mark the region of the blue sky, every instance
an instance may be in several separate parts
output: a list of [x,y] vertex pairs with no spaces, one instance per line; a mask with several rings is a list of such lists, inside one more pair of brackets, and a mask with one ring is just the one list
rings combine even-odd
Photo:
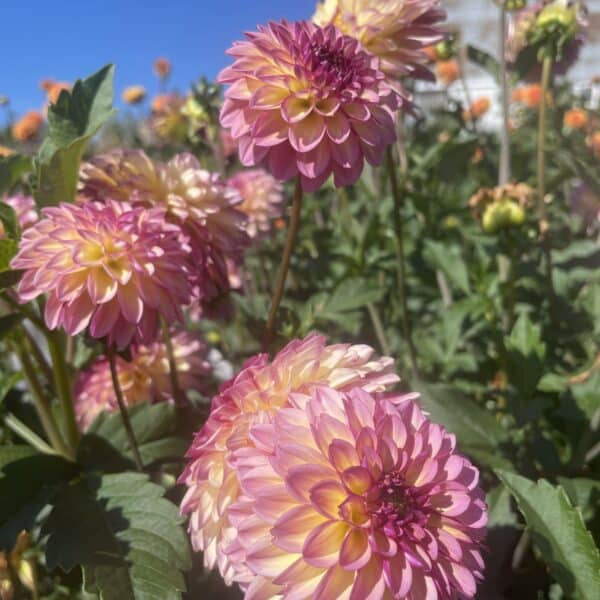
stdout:
[[107,62],[114,62],[117,67],[115,88],[118,106],[122,89],[129,84],[143,84],[152,94],[158,86],[151,67],[154,57],[165,56],[172,60],[173,70],[171,84],[183,90],[202,73],[213,78],[229,61],[224,52],[243,32],[269,20],[284,18],[292,20],[310,18],[317,0],[219,0],[103,0],[97,1],[59,0],[52,2],[37,0],[1,0],[2,50],[0,54],[0,93],[9,96],[12,108],[18,112],[42,107],[44,95],[39,86],[40,80],[46,78],[69,81],[91,74]]

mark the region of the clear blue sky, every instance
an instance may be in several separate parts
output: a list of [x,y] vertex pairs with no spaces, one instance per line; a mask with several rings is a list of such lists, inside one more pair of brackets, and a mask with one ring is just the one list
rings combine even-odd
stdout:
[[183,90],[202,73],[212,78],[229,62],[224,53],[234,40],[241,38],[243,31],[254,29],[257,24],[282,18],[293,20],[310,18],[317,0],[143,0],[82,0],[1,0],[0,19],[2,23],[2,51],[0,55],[0,93],[9,96],[13,109],[20,113],[28,109],[41,108],[45,96],[39,87],[40,80],[46,78],[69,81],[91,74],[109,61],[117,65],[115,90],[119,106],[122,88],[131,84],[143,84],[151,94],[157,90],[157,82],[152,72],[152,60],[159,55],[169,58],[173,65],[172,84]]

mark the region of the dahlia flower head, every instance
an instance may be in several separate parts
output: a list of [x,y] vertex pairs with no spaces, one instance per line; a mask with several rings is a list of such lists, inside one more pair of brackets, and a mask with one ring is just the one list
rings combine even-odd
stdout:
[[439,0],[325,0],[318,4],[313,20],[318,26],[334,25],[346,35],[356,38],[366,50],[379,58],[381,70],[394,82],[403,77],[433,80],[432,74],[425,66],[430,60],[426,48],[443,40],[446,34],[440,29],[440,23],[446,19],[446,12],[439,8]]
[[[146,402],[175,401],[172,389],[170,367],[166,346],[162,341],[156,341],[146,345],[136,344],[131,346],[131,360],[127,361],[118,355],[116,359],[117,375],[126,405],[131,406]],[[81,431],[85,431],[101,411],[113,412],[118,410],[118,404],[113,387],[109,359],[101,355],[86,369],[79,373],[75,386],[75,411],[78,425]],[[207,379],[213,369],[207,359],[208,347],[197,333],[179,331],[172,336],[171,340],[179,384],[183,390],[193,390],[203,393],[208,390]]]
[[18,252],[11,262],[11,268],[26,270],[17,289],[20,302],[25,303],[47,293],[44,319],[51,330],[62,326],[69,335],[75,335],[86,329],[93,338],[107,338],[107,343],[123,349],[133,341],[147,343],[155,339],[160,316],[169,324],[182,318],[181,306],[190,303],[192,289],[187,265],[190,248],[186,244],[179,227],[166,222],[163,208],[146,209],[110,200],[105,203],[87,202],[80,205],[65,204],[42,209],[43,218],[24,232],[21,238]]
[[44,123],[44,116],[38,111],[33,110],[26,113],[12,126],[11,133],[14,139],[19,142],[27,142],[35,139],[38,135]]
[[236,42],[228,52],[234,59],[233,64],[222,71],[218,77],[220,83],[229,84],[220,115],[221,126],[229,129],[238,146],[240,160],[244,166],[264,165],[278,180],[285,181],[299,176],[303,191],[316,191],[332,174],[337,187],[353,184],[361,174],[365,160],[374,165],[381,164],[384,148],[395,140],[396,109],[408,107],[410,101],[387,82],[376,57],[363,50],[357,40],[344,35],[332,25],[321,28],[312,23],[282,21],[258,27],[258,31],[246,34],[247,40]]
[[260,232],[268,232],[271,228],[271,222],[282,216],[283,202],[282,185],[271,175],[263,169],[252,169],[238,172],[227,181],[227,185],[238,190],[243,200],[238,208],[247,215],[248,219],[246,230],[251,238],[256,238]]
[[486,532],[487,516],[484,491],[478,486],[478,470],[456,451],[456,438],[426,418],[412,397],[368,392],[358,386],[346,392],[318,385],[303,393],[290,393],[288,405],[278,411],[270,423],[254,423],[249,432],[255,446],[233,452],[242,493],[229,511],[238,534],[228,552],[248,567],[253,576],[245,588],[247,598],[383,600],[398,598],[411,600],[473,598],[484,569],[480,548]]
[[217,565],[227,584],[236,581],[243,585],[250,583],[252,573],[243,562],[237,561],[228,552],[238,533],[232,522],[230,508],[240,495],[240,484],[236,467],[237,456],[253,449],[256,440],[249,434],[253,423],[269,423],[281,407],[287,405],[291,393],[306,392],[316,385],[326,385],[332,389],[347,390],[357,386],[371,392],[382,391],[399,380],[392,371],[393,360],[387,357],[373,358],[373,349],[364,345],[327,345],[324,336],[313,334],[302,340],[293,340],[270,361],[266,354],[257,355],[248,361],[233,379],[223,384],[218,395],[212,399],[211,414],[196,436],[187,454],[188,463],[179,481],[188,488],[180,508],[182,513],[190,516],[189,529],[193,549],[204,552],[204,563],[208,569]]
[[[36,223],[39,219],[34,198],[23,194],[17,194],[3,198],[3,202],[11,207],[15,212],[20,229],[23,231]],[[3,237],[4,231],[3,226],[0,222],[0,238]]]
[[208,303],[230,289],[226,259],[241,264],[244,250],[250,240],[245,230],[246,216],[237,207],[243,201],[237,190],[225,185],[218,174],[203,170],[194,155],[186,153],[176,155],[167,163],[152,160],[142,150],[125,150],[121,149],[97,156],[81,167],[79,193],[82,198],[102,201],[107,198],[129,202],[136,206],[157,207],[165,211],[167,220],[180,227],[188,239],[191,248],[189,270],[194,285],[195,295],[201,304]]

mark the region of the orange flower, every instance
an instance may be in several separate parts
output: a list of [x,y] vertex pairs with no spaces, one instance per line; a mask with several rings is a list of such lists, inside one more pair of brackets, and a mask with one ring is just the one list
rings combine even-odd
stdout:
[[151,106],[152,111],[156,113],[160,113],[164,112],[167,108],[173,101],[175,95],[169,94],[161,94],[156,96],[152,99]]
[[124,102],[128,104],[133,105],[141,103],[145,99],[146,95],[146,91],[144,87],[140,85],[133,85],[125,88],[122,94],[122,98]]
[[571,129],[583,129],[589,122],[588,112],[580,108],[574,108],[565,112],[564,116],[563,121],[564,126]]
[[436,75],[438,80],[444,85],[448,86],[459,78],[460,74],[460,69],[457,61],[453,59],[438,61],[436,64]]
[[171,63],[168,59],[163,57],[159,57],[154,61],[153,66],[153,70],[156,75],[161,79],[166,79],[170,75],[171,71]]
[[12,135],[14,139],[20,142],[28,141],[35,138],[39,132],[43,123],[43,117],[41,113],[37,111],[28,111],[24,116],[13,125],[12,130]]
[[[541,102],[542,94],[541,84],[535,83],[515,89],[512,94],[512,100],[522,104],[529,108],[537,108]],[[550,93],[548,96],[548,100],[550,100]]]
[[14,150],[5,146],[0,146],[0,157],[7,157],[12,155],[16,152]]
[[463,111],[463,118],[465,121],[470,120],[477,120],[482,116],[489,110],[491,103],[489,97],[480,97],[475,100],[471,105],[469,109]]
[[435,62],[438,58],[438,56],[435,45],[431,45],[424,47],[423,50],[430,62]]
[[54,104],[57,102],[59,97],[62,90],[71,91],[71,85],[66,82],[59,82],[52,80],[41,80],[40,87],[46,92],[48,103]]

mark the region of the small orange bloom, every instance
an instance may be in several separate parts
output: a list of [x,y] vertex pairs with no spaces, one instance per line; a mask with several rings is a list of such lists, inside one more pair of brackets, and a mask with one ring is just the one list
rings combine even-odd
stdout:
[[15,140],[22,142],[30,140],[36,137],[40,130],[44,120],[42,114],[37,111],[29,111],[19,120],[12,126],[12,135]]
[[5,146],[0,145],[0,157],[7,157],[12,155],[16,152],[14,150]]
[[431,45],[423,48],[423,50],[430,62],[435,62],[438,58],[438,56],[435,45]]
[[477,120],[486,113],[489,109],[491,105],[490,99],[487,97],[480,97],[475,100],[471,105],[469,109],[463,111],[463,118],[465,121],[470,120]]
[[[541,85],[536,83],[524,86],[513,91],[512,96],[513,101],[520,103],[529,108],[537,108],[540,104],[542,96],[542,92]],[[550,101],[551,97],[548,93],[548,101]]]
[[589,122],[588,112],[580,108],[574,108],[565,112],[563,119],[563,123],[565,127],[572,129],[583,129]]
[[460,75],[460,69],[457,61],[453,59],[438,61],[436,64],[436,74],[437,78],[442,84],[447,86],[458,79]]
[[46,93],[48,102],[52,104],[56,103],[59,97],[62,90],[71,91],[71,85],[66,82],[59,82],[52,80],[42,80],[40,86]]
[[122,94],[122,98],[124,102],[128,104],[133,105],[141,103],[145,99],[146,95],[146,91],[144,87],[140,85],[135,85],[126,87]]
[[155,74],[161,79],[165,79],[170,75],[171,69],[171,63],[168,59],[163,57],[159,57],[154,61],[153,68]]
[[151,104],[151,108],[153,112],[160,113],[164,112],[167,108],[173,101],[173,94],[161,94],[153,97]]

